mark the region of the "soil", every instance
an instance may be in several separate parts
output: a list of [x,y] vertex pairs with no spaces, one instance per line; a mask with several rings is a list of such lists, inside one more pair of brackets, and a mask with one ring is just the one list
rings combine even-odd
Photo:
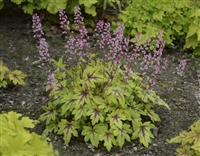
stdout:
[[[84,142],[82,137],[75,138],[70,142],[68,146],[64,145],[62,137],[54,134],[50,134],[47,136],[51,138],[55,150],[59,150],[60,156],[174,156],[178,144],[169,144],[165,141],[177,135],[183,130],[187,130],[190,125],[199,118],[200,108],[199,101],[195,96],[199,89],[199,82],[198,75],[200,59],[196,57],[195,58],[180,49],[173,50],[169,48],[166,52],[170,54],[170,60],[167,68],[159,77],[157,84],[154,89],[161,98],[168,103],[172,110],[168,110],[162,107],[156,108],[156,111],[159,115],[162,121],[156,124],[158,132],[148,149],[139,144],[137,140],[130,143],[126,143],[122,149],[115,147],[108,153],[105,148],[101,145],[97,148],[93,148],[90,144]],[[38,44],[33,41],[32,35],[23,34],[31,29],[31,17],[20,13],[16,14],[13,12],[4,14],[5,12],[0,14],[0,58],[5,64],[8,67],[12,70],[20,70],[27,74],[26,82],[26,86],[19,86],[16,88],[8,88],[6,89],[0,88],[0,113],[8,112],[12,110],[34,119],[38,119],[38,118],[42,112],[41,107],[46,104],[42,99],[46,96],[44,93],[46,81],[46,78],[44,70],[37,62],[39,59]],[[64,42],[59,35],[53,35],[49,32],[52,37],[47,39],[50,51],[53,51],[59,54],[64,50],[63,47]],[[182,77],[171,75],[178,63],[178,61],[186,58],[189,60]],[[34,130],[36,133],[40,134],[45,130],[45,123],[39,123]],[[165,84],[169,83],[172,77],[176,79],[176,83],[167,90],[164,88]]]

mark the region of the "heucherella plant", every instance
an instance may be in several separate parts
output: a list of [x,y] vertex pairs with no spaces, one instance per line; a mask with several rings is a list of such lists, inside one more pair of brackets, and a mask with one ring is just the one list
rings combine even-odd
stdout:
[[26,74],[25,74],[21,71],[20,70],[16,70],[12,71],[6,67],[2,61],[0,61],[0,89],[1,87],[6,88],[9,84],[10,86],[17,85],[25,85],[25,81],[24,80],[26,76]]
[[200,139],[199,135],[200,131],[200,120],[198,120],[189,127],[190,130],[187,132],[188,131],[183,131],[177,136],[169,140],[166,140],[170,143],[181,143],[181,145],[180,147],[176,149],[177,155],[178,156],[187,156],[200,155],[200,149],[199,147],[200,143]]
[[48,105],[41,107],[46,111],[40,116],[40,120],[46,121],[46,131],[64,135],[64,140],[67,145],[74,136],[78,137],[79,130],[83,136],[86,142],[90,141],[95,147],[98,147],[100,141],[104,141],[104,145],[109,152],[112,146],[114,145],[122,147],[125,141],[130,141],[138,138],[141,144],[148,148],[150,141],[154,137],[151,131],[155,126],[153,122],[160,121],[158,114],[154,110],[157,104],[169,108],[167,104],[158,97],[154,91],[147,90],[148,86],[142,82],[142,77],[130,70],[126,70],[120,69],[118,65],[113,63],[112,61],[104,62],[100,59],[91,58],[87,64],[80,64],[66,71],[62,58],[58,61],[52,60],[56,69],[57,69],[54,75],[55,86],[49,96],[51,100],[49,101]]
[[[96,148],[102,141],[109,152],[113,145],[122,147],[125,141],[130,141],[135,139],[139,139],[140,143],[148,147],[153,137],[152,130],[155,126],[155,122],[160,121],[159,115],[155,112],[154,108],[159,105],[170,109],[168,105],[155,94],[157,93],[150,88],[156,83],[156,77],[166,66],[168,61],[168,57],[161,57],[165,42],[161,37],[162,31],[159,31],[157,38],[149,38],[143,46],[136,43],[140,40],[140,33],[136,39],[135,44],[131,44],[129,38],[124,38],[123,33],[124,25],[122,24],[112,33],[110,29],[110,23],[102,21],[98,22],[96,27],[92,36],[89,36],[86,28],[85,28],[79,7],[76,6],[74,22],[78,30],[80,35],[74,35],[69,26],[69,22],[63,10],[59,10],[61,23],[61,27],[66,37],[66,42],[65,46],[66,50],[62,57],[57,61],[51,58],[50,62],[53,66],[55,70],[49,75],[48,79],[49,101],[47,105],[42,107],[44,112],[39,119],[46,122],[46,127],[45,132],[53,132],[63,136],[65,144],[69,144],[72,137],[77,137],[83,134],[85,142],[91,142]],[[154,41],[154,45],[149,41]],[[148,75],[148,72],[153,73]]]

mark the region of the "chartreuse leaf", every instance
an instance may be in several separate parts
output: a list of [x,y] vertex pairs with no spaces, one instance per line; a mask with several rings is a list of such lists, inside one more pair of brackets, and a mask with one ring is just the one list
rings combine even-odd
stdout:
[[89,86],[87,87],[91,87],[95,88],[95,83],[99,82],[98,83],[104,82],[104,80],[103,82],[104,78],[102,74],[99,74],[99,70],[102,68],[100,66],[100,69],[98,65],[97,68],[92,68],[89,66],[84,70],[83,75],[83,81]]
[[111,128],[115,131],[113,131],[115,137],[116,135],[117,139],[116,140],[117,142],[121,149],[124,144],[125,140],[130,142],[130,138],[129,134],[133,133],[132,132],[132,128],[131,130],[130,125],[126,124],[123,124],[122,128],[116,127],[118,126],[114,126]]
[[193,150],[191,150],[190,146],[185,145],[184,144],[182,148],[177,148],[176,151],[178,153],[177,156],[193,156],[195,154]]
[[145,112],[150,118],[153,122],[158,121],[160,121],[160,119],[158,115],[158,113],[157,115],[153,109],[146,109]]
[[[187,131],[183,131],[178,135],[180,136],[177,136],[169,140],[166,140],[170,143],[178,143],[182,142],[184,144],[188,142],[183,140],[187,140]],[[192,140],[191,139],[191,141],[192,141]]]
[[55,107],[53,103],[51,101],[50,103],[49,101],[48,106],[42,106],[42,110],[43,108],[46,112],[42,114],[39,118],[39,120],[43,120],[42,121],[46,120],[46,124],[48,125],[49,124],[51,120],[56,120],[57,116],[57,110],[56,112]]
[[116,139],[114,137],[113,130],[111,129],[108,130],[108,128],[106,124],[104,127],[104,131],[103,129],[100,135],[99,134],[99,139],[100,141],[104,141],[104,145],[108,151],[110,151],[113,145],[117,145]]
[[72,121],[70,122],[64,119],[61,119],[61,120],[58,125],[59,129],[57,133],[60,134],[64,134],[64,138],[63,138],[65,142],[65,143],[67,146],[70,141],[72,136],[72,135],[77,137],[78,135],[78,131],[76,129],[80,128],[79,127],[78,123],[76,121]]
[[4,81],[0,81],[0,89],[1,87],[6,88],[7,84],[7,81],[3,80]]
[[81,118],[84,117],[86,117],[87,111],[88,111],[86,107],[85,106],[81,106],[77,108],[72,111],[72,115],[73,114],[76,121]]
[[17,70],[10,72],[9,77],[9,79],[16,85],[17,84],[21,85],[25,85],[25,83],[23,79],[27,76],[22,72],[18,70]]
[[24,130],[25,127],[30,128],[34,128],[34,123],[38,122],[39,121],[29,119],[28,117],[21,117],[22,115],[11,111],[11,112],[0,114],[0,128],[1,126],[0,136],[1,140],[0,145],[0,151],[1,155],[6,155],[11,156],[13,155],[18,156],[41,155],[45,155],[54,156],[58,155],[57,151],[54,155],[53,149],[51,143],[47,144],[47,138],[38,135],[32,132],[33,133],[31,133],[25,129]]
[[34,3],[28,3],[28,4],[23,6],[22,8],[25,14],[26,13],[32,15],[35,8],[36,7],[32,4]]
[[130,108],[128,108],[127,112],[127,116],[128,120],[132,122],[132,125],[135,125],[135,122],[140,122],[142,120],[139,112],[132,111],[134,110]]
[[79,4],[82,4],[86,6],[86,7],[90,7],[98,2],[97,0],[89,0],[91,1],[85,0],[79,0]]
[[66,66],[67,65],[63,63],[63,58],[60,58],[59,61],[53,60],[55,59],[50,59],[55,67],[56,67],[61,70],[65,69]]
[[64,0],[59,0],[59,4],[57,0],[44,0],[42,1],[41,1],[40,5],[42,6],[40,7],[47,9],[47,11],[53,14],[56,14],[59,10],[60,9],[65,9],[67,4],[66,2],[68,1]]
[[79,87],[77,86],[74,90],[73,100],[74,99],[76,99],[76,107],[80,107],[78,106],[84,105],[84,103],[90,103],[90,99],[91,100],[93,96],[92,94],[92,90],[91,92],[87,86],[79,86]]
[[88,142],[90,139],[90,141],[92,144],[93,145],[96,147],[98,147],[99,141],[99,134],[100,134],[105,131],[104,125],[102,124],[96,124],[94,127],[90,126],[83,126],[83,130],[81,134],[85,136],[84,139],[85,142]]
[[[122,88],[118,87],[109,87],[106,91],[106,95],[107,95],[109,96],[108,101],[110,103],[118,104],[119,101],[119,104],[123,107],[121,108],[125,108],[126,107],[125,102],[125,98],[124,96],[125,92]],[[118,103],[117,101],[118,99]]]
[[122,128],[123,123],[122,125],[123,120],[126,120],[126,118],[123,112],[123,110],[115,110],[117,111],[113,111],[110,115],[109,113],[108,116],[106,119],[107,121],[111,121],[110,122],[111,127],[114,125],[120,128]]
[[150,141],[151,143],[151,138],[154,138],[153,134],[151,133],[151,129],[155,127],[154,125],[149,122],[141,123],[143,122],[136,122],[138,123],[133,126],[134,130],[133,134],[132,135],[132,139],[140,138],[139,139],[140,143],[144,145],[147,149],[148,148]]
[[76,107],[75,103],[76,105],[76,99],[74,99],[72,98],[73,94],[69,92],[69,94],[64,96],[62,99],[63,105],[61,107],[61,114],[63,115],[68,111],[72,112],[74,109],[75,107],[76,109],[75,105]]
[[193,34],[195,35],[190,36],[192,37],[186,38],[186,45],[185,43],[184,48],[191,48],[189,47],[196,48],[197,47],[199,43],[198,44],[197,38],[197,34]]
[[94,125],[100,121],[103,122],[104,120],[104,116],[102,114],[101,110],[96,106],[92,106],[88,107],[88,109],[87,116],[91,116],[90,117],[92,124],[93,125]]
[[190,17],[200,17],[200,9],[196,9],[191,15]]
[[188,38],[192,36],[197,33],[197,32],[199,28],[199,27],[198,23],[192,22],[189,27],[189,30],[187,34],[186,38]]

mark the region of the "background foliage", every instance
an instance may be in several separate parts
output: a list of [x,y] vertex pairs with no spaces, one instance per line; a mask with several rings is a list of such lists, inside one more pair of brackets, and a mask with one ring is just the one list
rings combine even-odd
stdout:
[[137,36],[138,32],[143,34],[141,41],[143,44],[148,37],[154,37],[160,28],[163,32],[163,36],[166,40],[167,44],[173,44],[173,41],[178,40],[181,42],[186,42],[184,48],[191,48],[195,49],[194,54],[200,55],[199,48],[198,49],[199,43],[199,32],[198,34],[199,28],[199,9],[198,11],[199,2],[195,1],[188,1],[170,0],[172,1],[164,0],[159,1],[155,0],[145,0],[147,1],[139,0],[134,0],[126,9],[119,14],[120,23],[122,21],[125,25],[125,35]]

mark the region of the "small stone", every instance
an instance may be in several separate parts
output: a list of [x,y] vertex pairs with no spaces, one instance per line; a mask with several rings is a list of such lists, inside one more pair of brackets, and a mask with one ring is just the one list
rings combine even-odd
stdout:
[[138,149],[137,148],[137,147],[133,147],[133,149],[136,153]]
[[13,105],[14,103],[14,101],[9,100],[9,103]]
[[54,138],[55,141],[58,139],[56,135]]
[[159,146],[155,143],[151,144],[154,146]]
[[156,138],[158,135],[158,131],[159,131],[158,127],[154,127],[153,130],[153,134]]

